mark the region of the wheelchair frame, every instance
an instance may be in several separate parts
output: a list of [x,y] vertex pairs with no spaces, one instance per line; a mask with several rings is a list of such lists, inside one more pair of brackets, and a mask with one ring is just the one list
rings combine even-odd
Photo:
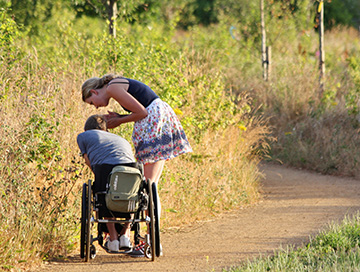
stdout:
[[[141,240],[145,242],[145,248],[144,252],[146,257],[154,261],[155,257],[159,257],[161,253],[160,238],[160,233],[159,222],[160,218],[158,206],[158,196],[156,183],[155,183],[148,179],[143,178],[143,186],[141,186],[145,196],[145,198],[140,199],[138,210],[134,213],[125,213],[129,215],[134,214],[133,218],[127,219],[114,219],[114,220],[99,218],[99,213],[96,202],[97,196],[100,194],[106,194],[106,192],[98,192],[93,197],[92,188],[92,179],[88,180],[88,183],[84,183],[82,189],[81,218],[80,251],[80,257],[84,258],[85,262],[95,258],[96,254],[96,248],[93,242],[97,241],[102,248],[107,252],[113,254],[125,254],[132,251],[109,252],[103,244],[105,240],[103,236],[105,232],[102,227],[107,223],[115,223],[117,226],[122,228],[122,224],[127,223],[131,223],[131,231],[134,231],[134,241],[137,245]],[[145,223],[147,227],[147,233],[144,238],[140,234],[140,223]],[[97,222],[97,236],[95,237],[91,234],[93,226]]]

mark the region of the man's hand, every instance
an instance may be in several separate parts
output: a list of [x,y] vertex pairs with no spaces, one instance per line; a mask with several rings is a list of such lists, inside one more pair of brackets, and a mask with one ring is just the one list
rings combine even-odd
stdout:
[[85,160],[86,165],[88,165],[88,166],[91,170],[91,166],[90,161],[87,154],[85,154],[87,153],[83,154],[83,156]]

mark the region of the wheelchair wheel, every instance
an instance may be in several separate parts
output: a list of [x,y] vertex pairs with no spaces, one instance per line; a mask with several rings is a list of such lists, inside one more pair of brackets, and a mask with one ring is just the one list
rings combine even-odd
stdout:
[[150,231],[149,230],[150,238],[150,253],[152,254],[144,254],[153,261],[155,260],[155,242],[156,244],[155,237],[155,227],[154,204],[153,192],[152,188],[152,184],[151,180],[148,180],[148,184],[149,202],[149,212],[150,222],[148,227]]
[[158,199],[159,199],[157,190],[157,186],[156,183],[152,183],[152,190],[154,206],[155,232],[155,247],[156,257],[160,257],[161,252],[160,239],[160,214],[159,205]]
[[91,186],[91,182],[90,179],[87,188],[87,211],[86,209],[87,214],[86,229],[85,227],[86,233],[86,247],[85,262],[88,262],[91,256],[92,237],[91,236],[91,197],[92,193]]
[[80,257],[83,258],[85,257],[86,245],[86,222],[88,221],[87,216],[88,213],[87,212],[88,206],[87,201],[88,203],[87,190],[87,184],[85,183],[83,184],[82,193],[81,213],[81,225],[80,244]]
[[81,218],[81,224],[80,247],[80,256],[81,258],[85,258],[85,262],[88,262],[91,257],[94,256],[95,258],[96,252],[94,255],[94,249],[92,249],[91,240],[91,235],[90,231],[91,227],[91,183],[89,180],[89,184],[84,183],[83,186],[82,195]]

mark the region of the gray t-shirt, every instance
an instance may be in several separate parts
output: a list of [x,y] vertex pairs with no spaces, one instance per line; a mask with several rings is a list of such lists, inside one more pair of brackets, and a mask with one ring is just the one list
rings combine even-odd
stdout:
[[132,150],[131,146],[129,142],[123,138],[117,135],[103,130],[93,129],[94,130],[89,130],[79,134],[77,137],[77,142],[83,156],[86,153],[90,161],[91,167],[97,164],[109,164],[114,165],[126,163],[132,163],[136,162]]

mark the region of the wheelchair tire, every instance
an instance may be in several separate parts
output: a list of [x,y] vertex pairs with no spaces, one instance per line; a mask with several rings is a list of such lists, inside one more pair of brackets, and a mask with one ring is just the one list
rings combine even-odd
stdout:
[[[148,183],[149,203],[149,208],[148,206],[150,221],[149,226],[150,242],[151,260],[154,261],[155,259],[155,243],[156,245],[155,236],[155,224],[154,207],[155,209],[152,187],[152,182],[149,178]],[[147,254],[146,256],[148,257],[149,255]]]
[[83,258],[85,257],[86,245],[86,222],[88,221],[87,216],[87,201],[88,203],[87,196],[87,184],[85,183],[83,184],[82,193],[81,212],[81,224],[80,243],[80,257]]
[[86,234],[85,236],[86,238],[86,244],[85,249],[86,247],[85,258],[85,262],[87,262],[90,260],[91,254],[92,239],[91,232],[91,199],[92,191],[91,184],[91,180],[89,180],[87,188],[87,207],[86,212],[87,214],[86,219],[87,217],[85,230]]
[[158,200],[159,198],[157,190],[157,186],[156,183],[152,183],[152,190],[154,205],[154,212],[155,226],[154,231],[155,229],[155,247],[156,257],[160,257],[161,252],[160,237],[160,221],[159,204]]

